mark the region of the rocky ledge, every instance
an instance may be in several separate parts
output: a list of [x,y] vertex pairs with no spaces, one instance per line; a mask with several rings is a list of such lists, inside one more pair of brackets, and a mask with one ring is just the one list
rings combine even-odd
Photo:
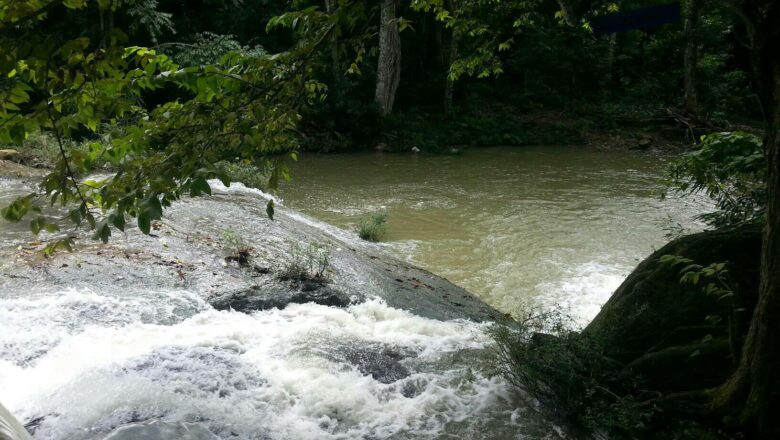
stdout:
[[88,231],[78,231],[76,252],[61,252],[47,259],[40,251],[44,245],[22,228],[0,228],[3,244],[0,248],[0,291],[11,292],[85,286],[97,291],[105,289],[179,289],[197,293],[217,309],[231,309],[248,312],[306,302],[341,307],[371,298],[381,298],[389,305],[429,318],[443,320],[463,318],[478,321],[502,319],[502,315],[465,290],[442,278],[390,256],[381,245],[361,241],[352,233],[323,224],[294,211],[278,207],[273,221],[265,213],[266,195],[238,184],[228,189],[214,182],[214,196],[182,200],[167,210],[164,219],[153,224],[151,235],[143,235],[130,224],[124,233],[114,233],[107,245],[89,239]]

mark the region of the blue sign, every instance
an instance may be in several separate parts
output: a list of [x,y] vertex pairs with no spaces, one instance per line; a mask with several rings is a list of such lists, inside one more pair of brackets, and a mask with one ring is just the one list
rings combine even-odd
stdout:
[[591,21],[591,25],[594,35],[598,36],[608,34],[638,29],[646,29],[656,27],[664,24],[679,21],[681,16],[679,3],[673,3],[664,5],[652,6],[634,10],[609,14],[595,18]]

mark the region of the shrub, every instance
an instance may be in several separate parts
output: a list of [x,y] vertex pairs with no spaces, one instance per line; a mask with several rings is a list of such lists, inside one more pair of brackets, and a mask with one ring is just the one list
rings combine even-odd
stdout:
[[550,312],[525,318],[515,327],[497,323],[489,329],[489,333],[496,343],[492,364],[494,372],[503,376],[529,399],[532,407],[536,399],[559,411],[561,415],[593,433],[607,434],[609,438],[640,438],[640,434],[655,411],[654,405],[639,405],[639,380],[626,372],[623,365],[605,356],[602,343],[592,337],[569,330],[572,324],[571,319],[559,312]]
[[[38,131],[30,134],[20,145],[12,146],[21,153],[22,160],[28,164],[49,167],[54,167],[62,158],[57,141],[51,133]],[[78,141],[71,139],[64,140],[65,151],[71,162],[80,161],[89,169],[94,169],[106,165],[107,161],[103,154],[111,144],[108,136],[101,136],[91,139],[85,139]],[[88,156],[97,157],[90,163],[86,163]]]
[[312,281],[322,283],[328,282],[328,273],[330,270],[330,246],[319,243],[310,243],[306,247],[302,247],[296,244],[292,245],[289,253],[291,258],[285,264],[278,273],[278,279],[288,281]]
[[361,220],[358,233],[360,238],[369,241],[376,242],[380,240],[386,231],[387,213],[379,213],[374,215],[370,218]]
[[269,169],[258,166],[252,163],[240,162],[236,163],[232,162],[222,161],[216,164],[217,168],[228,176],[231,182],[239,182],[250,188],[254,188],[262,190],[266,190],[268,181],[271,173]]
[[244,238],[240,236],[232,230],[228,229],[223,232],[222,241],[224,249],[228,252],[228,256],[224,258],[227,262],[236,261],[239,265],[244,266],[248,265],[251,257],[251,247]]
[[764,176],[767,165],[760,139],[752,134],[737,131],[735,132],[714,133],[702,137],[701,148],[683,156],[671,164],[667,184],[672,190],[685,194],[706,193],[715,203],[718,211],[704,214],[698,217],[716,227],[759,221],[763,216],[766,200]]

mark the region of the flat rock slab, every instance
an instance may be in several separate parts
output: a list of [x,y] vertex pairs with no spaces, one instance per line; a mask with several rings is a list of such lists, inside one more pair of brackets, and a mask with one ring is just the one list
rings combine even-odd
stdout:
[[[378,244],[364,242],[351,233],[322,223],[278,205],[273,222],[265,213],[266,195],[242,187],[225,188],[213,183],[214,196],[181,200],[167,210],[162,221],[155,222],[150,235],[143,235],[129,222],[125,233],[115,232],[107,245],[90,240],[88,231],[78,232],[77,252],[61,252],[50,258],[44,258],[40,250],[44,246],[31,235],[27,244],[20,246],[0,245],[0,296],[22,295],[32,290],[48,290],[84,286],[96,291],[127,292],[155,289],[182,290],[194,292],[218,309],[234,309],[248,312],[275,307],[282,308],[291,303],[311,302],[339,307],[360,302],[368,298],[381,298],[389,305],[421,316],[439,320],[466,319],[477,321],[503,320],[503,315],[465,290],[440,277],[391,256]],[[284,280],[281,275],[294,258],[293,254],[313,244],[328,249],[327,281],[312,287],[312,283]],[[241,239],[249,250],[250,264],[241,265],[231,259],[231,246],[225,236],[227,231]]]

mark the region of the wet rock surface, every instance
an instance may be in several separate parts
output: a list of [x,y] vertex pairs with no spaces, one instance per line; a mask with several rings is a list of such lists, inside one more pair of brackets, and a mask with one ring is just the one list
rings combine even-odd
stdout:
[[749,226],[704,232],[682,237],[671,242],[648,257],[632,272],[586,329],[585,333],[604,341],[609,356],[627,364],[630,369],[644,377],[648,385],[657,390],[676,392],[712,387],[721,384],[734,371],[736,350],[729,342],[729,328],[726,320],[713,324],[710,318],[723,313],[723,304],[714,296],[703,293],[704,286],[680,282],[680,271],[658,261],[663,255],[679,255],[690,259],[703,266],[725,262],[728,273],[728,284],[736,298],[735,308],[745,310],[739,326],[745,332],[747,328],[747,317],[751,316],[756,303],[759,281],[761,230],[758,226]]
[[[129,224],[124,234],[116,232],[105,246],[89,239],[88,231],[81,231],[76,252],[58,254],[51,258],[44,258],[41,251],[43,245],[26,231],[15,231],[8,242],[14,244],[25,239],[24,245],[0,247],[0,291],[21,292],[20,285],[36,290],[49,290],[69,287],[88,286],[95,291],[110,290],[170,289],[193,291],[216,308],[246,311],[282,308],[291,303],[313,302],[329,306],[342,307],[370,298],[382,298],[390,306],[407,310],[424,317],[443,320],[460,318],[478,321],[502,319],[502,315],[465,290],[440,277],[391,257],[376,244],[362,242],[348,232],[324,224],[279,206],[273,221],[265,215],[265,196],[244,189],[214,187],[213,197],[181,200],[166,211],[164,220],[153,223],[152,234],[145,236]],[[293,260],[292,249],[310,245],[327,246],[329,262],[326,283],[280,281],[279,276]],[[231,251],[223,238],[225,230],[241,237],[249,251],[250,262],[242,265],[230,260]]]
[[327,306],[340,307],[345,307],[353,303],[352,299],[345,293],[335,288],[318,283],[307,283],[300,285],[283,286],[278,283],[271,282],[261,285],[253,285],[248,289],[213,297],[208,300],[211,306],[218,310],[233,310],[248,313],[254,311],[275,308],[283,309],[290,304],[314,303]]
[[331,360],[342,362],[352,366],[365,375],[370,375],[376,380],[385,384],[392,383],[405,378],[412,374],[404,363],[405,359],[414,359],[418,354],[411,350],[400,347],[395,347],[378,344],[351,344],[340,347],[330,355]]

